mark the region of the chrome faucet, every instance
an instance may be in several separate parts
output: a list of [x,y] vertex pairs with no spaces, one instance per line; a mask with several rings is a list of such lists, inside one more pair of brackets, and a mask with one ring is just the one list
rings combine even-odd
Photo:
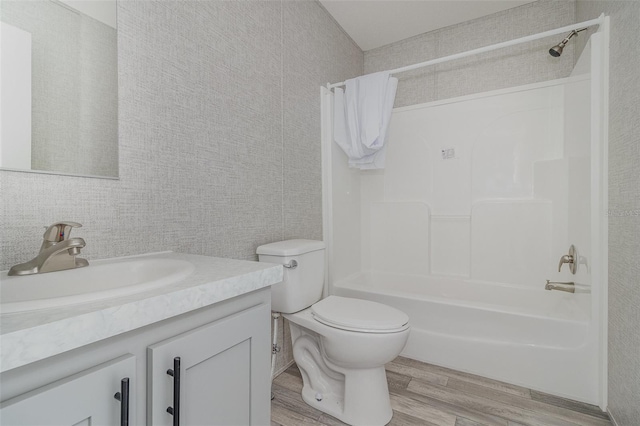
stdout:
[[13,266],[7,275],[27,275],[51,272],[88,266],[88,260],[76,257],[86,245],[84,239],[77,237],[73,238],[69,238],[70,233],[72,228],[82,226],[81,224],[73,222],[57,222],[48,227],[43,236],[43,241],[38,255],[33,259],[27,262]]

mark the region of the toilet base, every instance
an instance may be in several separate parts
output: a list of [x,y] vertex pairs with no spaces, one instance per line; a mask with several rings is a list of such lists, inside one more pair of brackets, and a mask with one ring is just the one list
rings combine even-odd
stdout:
[[385,370],[384,365],[370,368],[345,368],[334,364],[322,354],[322,337],[290,322],[292,334],[294,358],[301,372],[303,380],[302,398],[307,404],[348,424],[373,426],[386,424],[391,420],[393,413],[391,407]]
[[384,368],[362,370],[351,370],[345,375],[344,390],[344,395],[332,392],[322,394],[311,388],[306,382],[303,386],[302,397],[307,404],[350,425],[387,425],[393,416],[387,385],[386,374]]

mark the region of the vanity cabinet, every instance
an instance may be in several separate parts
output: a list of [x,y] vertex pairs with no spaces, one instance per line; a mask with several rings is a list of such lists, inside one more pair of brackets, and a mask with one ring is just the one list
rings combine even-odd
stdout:
[[71,426],[110,425],[125,425],[129,418],[135,418],[135,391],[131,388],[134,384],[130,379],[136,375],[135,356],[127,355],[94,367],[7,401],[0,405],[0,421],[3,425],[16,426],[67,425]]
[[[160,426],[173,425],[173,417],[178,416],[180,426],[201,425],[241,425],[264,424],[264,413],[269,412],[269,398],[265,398],[264,390],[270,385],[264,383],[265,376],[257,373],[264,367],[264,348],[269,348],[269,335],[264,320],[270,313],[269,307],[262,305],[198,328],[150,346],[147,351],[148,373],[148,424]],[[166,412],[169,407],[173,414]]]
[[[179,425],[261,425],[270,424],[270,290],[265,288],[205,307],[6,372],[0,374],[2,402],[0,406],[0,424],[8,426],[37,425],[120,425],[121,402],[113,396],[121,390],[121,380],[129,377],[129,425],[174,425],[174,417],[166,408],[179,412]],[[180,366],[173,364],[178,358]],[[179,396],[174,403],[174,395]]]

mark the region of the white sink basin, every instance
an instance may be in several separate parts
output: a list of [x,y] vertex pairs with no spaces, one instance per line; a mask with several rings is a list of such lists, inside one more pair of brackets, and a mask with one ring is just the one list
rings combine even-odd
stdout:
[[139,293],[175,283],[187,277],[194,269],[194,265],[188,261],[166,258],[139,258],[96,261],[84,268],[24,276],[8,276],[4,271],[0,277],[0,314],[38,310],[84,303]]

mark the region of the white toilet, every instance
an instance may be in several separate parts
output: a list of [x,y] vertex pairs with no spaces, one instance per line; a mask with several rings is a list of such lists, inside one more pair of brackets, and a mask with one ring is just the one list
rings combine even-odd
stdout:
[[310,240],[289,240],[260,246],[257,250],[260,261],[285,265],[284,282],[272,286],[272,311],[283,313],[290,323],[294,358],[302,374],[303,380],[302,398],[306,403],[351,425],[384,425],[390,421],[392,414],[384,365],[399,355],[406,343],[410,332],[409,319],[405,313],[386,305],[364,300],[332,296],[321,300],[324,282],[324,257],[325,247],[323,242]]

